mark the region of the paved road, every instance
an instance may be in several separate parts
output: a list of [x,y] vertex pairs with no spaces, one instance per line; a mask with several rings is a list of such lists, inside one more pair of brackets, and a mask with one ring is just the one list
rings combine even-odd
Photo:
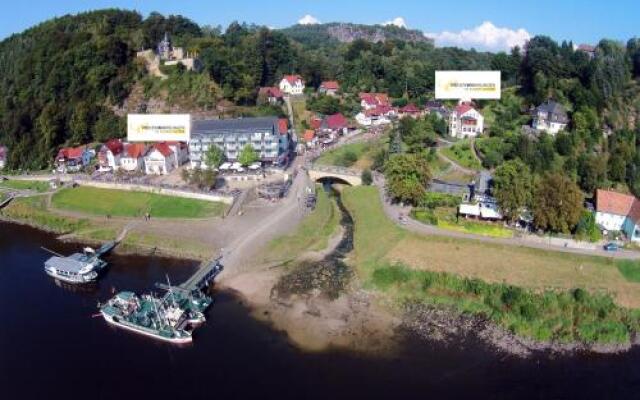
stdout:
[[402,207],[396,204],[392,204],[386,200],[384,185],[384,178],[379,174],[375,174],[374,182],[378,188],[385,213],[388,217],[405,229],[421,234],[442,236],[456,238],[476,240],[482,242],[540,249],[592,256],[600,256],[621,259],[640,259],[640,252],[622,250],[615,252],[608,252],[601,249],[589,249],[566,247],[559,245],[536,242],[531,241],[524,238],[496,238],[448,230],[440,228],[436,226],[425,224],[410,218],[405,219],[406,223],[400,225],[399,220],[400,215],[408,215],[411,209],[410,207]]
[[[306,188],[313,186],[304,170],[300,171],[294,180],[286,198],[268,215],[256,224],[253,228],[240,235],[222,250],[222,263],[225,267],[224,275],[232,275],[243,272],[245,264],[257,253],[259,249],[272,239],[295,228],[307,211],[304,200]],[[241,216],[232,218],[243,218]]]

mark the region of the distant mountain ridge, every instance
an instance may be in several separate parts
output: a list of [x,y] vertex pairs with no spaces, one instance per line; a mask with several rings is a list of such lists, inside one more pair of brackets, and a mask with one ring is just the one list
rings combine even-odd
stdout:
[[408,29],[392,25],[369,25],[349,23],[335,23],[304,25],[299,24],[279,30],[291,38],[302,43],[310,43],[325,40],[345,43],[349,43],[359,39],[365,40],[371,42],[383,42],[387,40],[399,40],[417,43],[415,42],[433,43],[433,40],[424,36],[423,31]]

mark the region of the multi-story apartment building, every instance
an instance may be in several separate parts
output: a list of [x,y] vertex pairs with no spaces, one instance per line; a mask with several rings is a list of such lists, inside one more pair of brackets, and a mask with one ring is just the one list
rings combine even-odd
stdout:
[[260,161],[268,165],[285,165],[289,159],[290,138],[286,122],[283,127],[277,117],[262,117],[258,118],[247,118],[220,120],[192,120],[191,138],[189,145],[190,162],[192,167],[207,167],[205,163],[205,154],[211,145],[215,145],[224,151],[225,156],[228,161],[236,161],[245,145],[250,144],[259,155]]

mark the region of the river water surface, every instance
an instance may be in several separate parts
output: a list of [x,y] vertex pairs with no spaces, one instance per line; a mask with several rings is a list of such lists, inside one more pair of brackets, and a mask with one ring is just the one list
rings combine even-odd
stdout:
[[289,344],[285,335],[251,318],[247,309],[231,294],[215,291],[215,303],[208,313],[206,324],[195,333],[193,345],[177,347],[110,327],[100,318],[91,318],[97,312],[96,303],[110,298],[112,289],[142,291],[153,289],[153,282],[163,281],[166,273],[176,284],[187,278],[195,269],[195,263],[156,257],[108,255],[109,269],[96,286],[82,289],[59,285],[43,272],[43,263],[49,255],[39,248],[44,246],[65,254],[79,249],[79,245],[60,243],[49,234],[22,226],[0,223],[0,399],[83,399],[210,398],[224,399],[243,398],[317,399],[356,398],[475,398],[627,398],[640,398],[640,349],[620,355],[577,355],[556,357],[539,355],[524,359],[504,355],[471,340],[462,341],[450,346],[426,342],[407,336],[396,354],[385,357],[367,356],[340,350],[309,354],[298,350]]

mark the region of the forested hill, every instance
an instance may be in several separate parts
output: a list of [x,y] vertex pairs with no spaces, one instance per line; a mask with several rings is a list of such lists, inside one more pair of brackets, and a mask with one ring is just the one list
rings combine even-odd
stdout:
[[[318,87],[323,80],[337,79],[350,102],[359,91],[385,91],[393,98],[422,104],[433,95],[435,69],[479,70],[499,69],[506,87],[518,85],[518,105],[508,111],[516,117],[524,109],[551,97],[564,104],[570,113],[571,129],[589,128],[595,137],[588,150],[595,152],[604,147],[596,138],[605,124],[616,130],[635,127],[640,113],[640,40],[632,39],[626,44],[605,40],[599,43],[592,57],[574,49],[570,42],[560,44],[545,36],[534,37],[523,50],[515,48],[509,53],[491,53],[453,48],[437,48],[418,32],[391,26],[366,26],[347,24],[299,26],[281,30],[234,22],[224,29],[198,25],[182,16],[164,16],[153,12],[145,18],[133,11],[109,9],[52,19],[0,42],[0,141],[9,148],[9,168],[43,168],[49,166],[57,149],[63,145],[77,145],[125,134],[124,120],[115,114],[129,109],[133,98],[183,112],[212,111],[222,98],[238,105],[255,106],[259,86],[275,85],[283,74],[297,73],[302,75],[310,89]],[[174,44],[197,53],[205,68],[198,73],[174,67],[162,70],[169,78],[163,81],[147,74],[143,60],[136,59],[136,51],[155,47],[166,31]],[[517,117],[510,123],[506,114],[497,119],[491,134],[516,134]]]
[[[49,166],[57,148],[63,145],[76,145],[124,134],[124,120],[113,113],[127,99],[134,89],[136,100],[143,94],[147,98],[157,96],[171,109],[178,105],[188,112],[190,107],[212,110],[220,99],[224,98],[240,105],[254,105],[259,86],[273,85],[283,73],[301,73],[310,87],[317,87],[323,79],[339,79],[344,89],[353,91],[366,90],[388,91],[393,96],[401,97],[408,85],[410,97],[420,96],[433,87],[433,71],[437,68],[489,68],[490,54],[451,49],[436,49],[415,32],[395,27],[373,27],[357,26],[357,31],[371,40],[382,31],[386,42],[373,43],[362,38],[349,43],[317,41],[313,46],[280,31],[254,25],[232,23],[223,31],[217,28],[201,27],[186,18],[152,13],[146,18],[133,11],[109,9],[59,17],[45,22],[0,42],[0,144],[9,147],[9,168],[43,168]],[[199,53],[204,69],[202,73],[186,72],[178,68],[167,72],[170,78],[164,81],[148,76],[143,63],[134,56],[137,50],[155,47],[166,31],[174,44]]]
[[365,25],[349,23],[328,23],[324,24],[296,25],[281,30],[281,32],[294,40],[304,44],[313,46],[327,42],[338,42],[349,43],[359,39],[371,42],[383,42],[387,40],[394,40],[410,42],[424,42],[432,43],[431,39],[425,37],[421,31],[417,30],[412,30],[392,25]]
[[9,146],[9,167],[41,168],[49,164],[57,146],[66,143],[85,143],[95,138],[106,138],[123,131],[123,122],[112,113],[110,106],[121,102],[127,97],[133,83],[143,75],[143,70],[134,62],[135,50],[154,44],[167,29],[181,35],[200,35],[200,28],[188,20],[178,17],[157,19],[153,16],[144,21],[138,13],[118,10],[104,10],[49,20],[0,42],[0,143]]

